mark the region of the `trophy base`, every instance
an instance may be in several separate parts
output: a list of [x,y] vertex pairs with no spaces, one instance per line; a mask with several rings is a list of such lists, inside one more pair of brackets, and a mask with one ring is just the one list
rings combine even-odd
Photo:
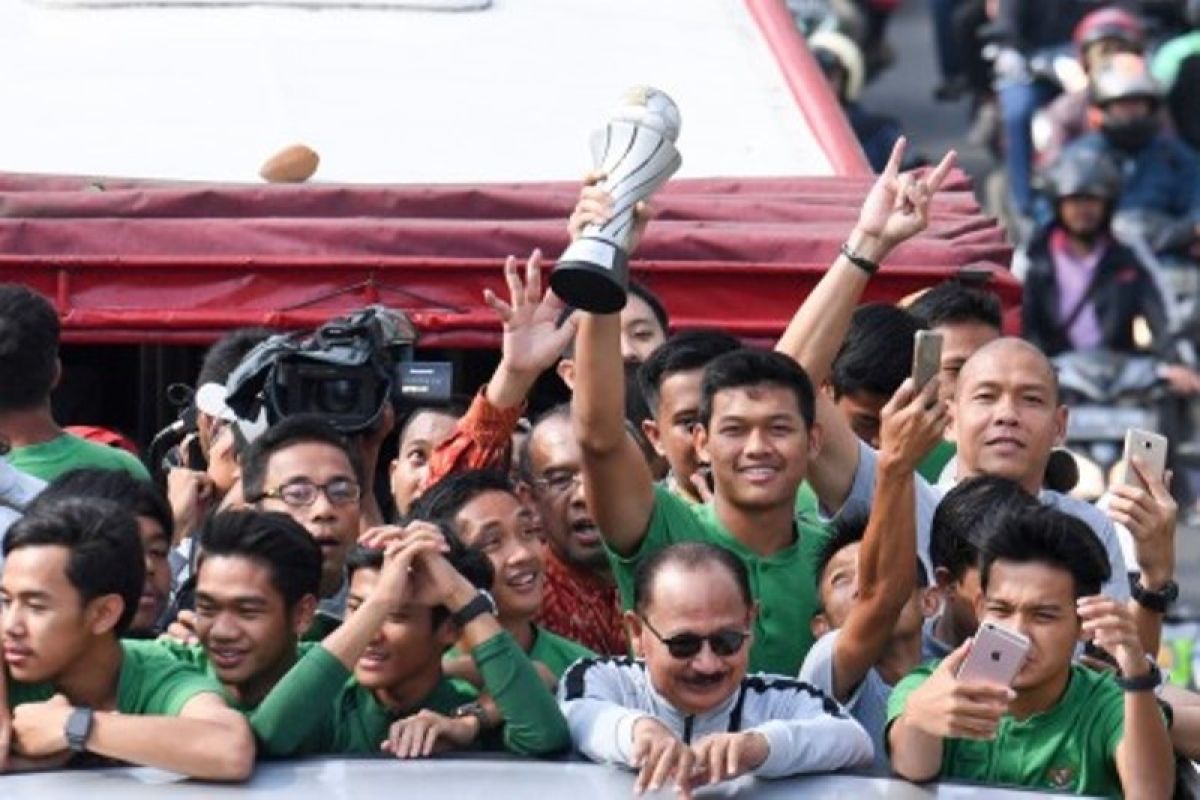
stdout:
[[626,304],[629,274],[628,267],[628,257],[620,248],[612,247],[608,255],[610,264],[602,264],[580,259],[561,260],[557,263],[550,277],[550,285],[557,296],[572,307],[589,312],[606,314],[619,312]]

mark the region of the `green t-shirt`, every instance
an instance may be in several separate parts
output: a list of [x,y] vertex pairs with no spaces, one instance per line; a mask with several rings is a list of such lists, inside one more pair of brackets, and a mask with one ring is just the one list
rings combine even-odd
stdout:
[[934,447],[920,463],[917,468],[917,473],[932,485],[937,485],[945,467],[956,454],[957,450],[955,443],[943,440]]
[[[210,692],[223,697],[221,686],[196,668],[177,659],[164,648],[152,641],[121,640],[123,655],[118,678],[116,712],[132,715],[176,716],[189,701],[198,695]],[[10,678],[7,683],[9,709],[22,704],[49,700],[57,691],[51,684],[27,684],[14,681]]]
[[[342,663],[322,646],[313,647],[282,679],[249,719],[264,755],[287,756],[318,754],[377,753],[392,723],[425,708],[450,717],[456,708],[477,699],[478,693],[468,685],[442,677],[431,693],[408,710],[392,710],[380,703],[372,692],[359,685]],[[496,703],[506,723],[477,746],[530,755],[545,755],[565,749],[570,743],[569,730],[552,693],[542,683],[531,662],[508,633],[500,633],[471,651],[488,691]]]
[[654,509],[645,536],[636,552],[626,557],[607,549],[624,608],[632,607],[634,574],[641,560],[670,545],[686,541],[702,541],[724,547],[740,558],[747,568],[753,596],[761,604],[754,630],[754,643],[750,653],[750,670],[795,676],[813,642],[810,623],[818,607],[816,569],[822,547],[828,536],[827,530],[805,518],[795,522],[797,538],[792,545],[768,557],[757,555],[735,538],[718,519],[712,504],[689,504],[660,487],[656,487]]
[[122,449],[89,441],[70,434],[64,433],[54,439],[44,443],[11,449],[7,456],[9,463],[17,469],[48,481],[70,470],[82,468],[96,468],[112,470],[124,470],[139,479],[149,481],[151,477],[144,465],[135,457]]
[[[1055,707],[1021,721],[1004,715],[995,738],[988,741],[944,739],[941,777],[991,784],[1066,791],[1078,794],[1122,797],[1115,753],[1124,731],[1124,695],[1111,676],[1073,664],[1066,692]],[[914,670],[895,687],[888,704],[888,726],[904,711],[908,696],[928,678],[939,662],[930,662]]]
[[318,611],[314,616],[309,628],[300,636],[302,641],[308,643],[320,642],[337,629],[341,624],[342,620],[324,612]]
[[558,635],[543,627],[534,625],[534,644],[528,653],[530,660],[544,664],[557,677],[561,678],[562,674],[577,660],[587,657],[595,657],[596,653],[578,642]]
[[[204,648],[200,645],[187,645],[168,638],[161,638],[153,642],[171,655],[175,660],[188,665],[203,673],[216,683],[220,685],[220,680],[216,674]],[[254,711],[256,707],[242,704],[228,693],[222,685],[222,694],[228,705],[242,713],[249,715]],[[300,642],[297,649],[296,660],[300,659],[318,643],[314,642]]]

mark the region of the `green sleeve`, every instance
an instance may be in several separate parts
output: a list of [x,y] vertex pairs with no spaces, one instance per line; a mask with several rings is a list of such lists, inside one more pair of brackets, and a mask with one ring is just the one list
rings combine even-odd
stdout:
[[503,738],[507,750],[523,755],[546,755],[564,750],[570,745],[570,734],[565,720],[553,695],[542,682],[533,665],[510,634],[503,632],[476,646],[472,654],[483,678],[486,691],[493,697],[505,721]]
[[158,678],[138,709],[126,712],[147,715],[178,716],[189,701],[201,694],[214,694],[226,703],[223,688],[209,677],[195,669],[179,663],[176,670],[160,671]]
[[634,576],[637,566],[644,558],[678,541],[701,537],[688,534],[687,526],[695,524],[694,517],[687,501],[676,496],[664,486],[656,485],[654,489],[654,504],[645,535],[634,551],[627,555],[623,555],[609,548],[606,541],[604,545],[620,594],[623,608],[632,608]]
[[339,660],[323,647],[317,645],[307,652],[285,675],[249,716],[249,721],[260,746],[261,754],[274,757],[302,755],[330,751],[335,738],[334,723],[334,708],[351,673]]
[[118,709],[121,713],[142,715],[177,716],[192,699],[201,694],[213,694],[225,701],[224,689],[217,680],[187,661],[177,659],[156,642],[123,640],[121,644],[126,662],[122,669],[120,684],[118,691]]
[[169,638],[161,638],[154,641],[154,645],[161,649],[175,660],[201,671],[207,671],[208,661],[202,646],[198,645],[187,645]]
[[887,709],[887,722],[888,726],[903,713],[909,695],[926,681],[940,662],[936,661],[924,664],[916,668],[901,680],[894,688],[888,700]]
[[[1089,701],[1089,705],[1094,709],[1094,713],[1087,716],[1092,722],[1090,733],[1092,745],[1111,759],[1115,759],[1116,750],[1124,735],[1124,694],[1110,676],[1101,676],[1097,692]],[[1072,668],[1080,672],[1084,668],[1076,666]],[[1076,674],[1072,680],[1080,680],[1080,675]]]

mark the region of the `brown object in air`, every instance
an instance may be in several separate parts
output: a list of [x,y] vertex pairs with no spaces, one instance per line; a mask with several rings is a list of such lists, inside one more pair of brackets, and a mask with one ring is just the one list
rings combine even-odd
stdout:
[[272,183],[299,183],[308,180],[317,170],[320,159],[318,154],[311,148],[303,144],[293,144],[281,150],[266,161],[260,169],[259,174],[266,181]]

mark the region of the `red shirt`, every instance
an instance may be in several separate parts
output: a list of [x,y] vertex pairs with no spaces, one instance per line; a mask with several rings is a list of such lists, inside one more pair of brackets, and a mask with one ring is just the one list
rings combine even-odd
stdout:
[[554,633],[577,642],[602,655],[629,655],[629,645],[620,610],[618,591],[614,582],[603,580],[592,574],[563,563],[547,548],[545,552],[545,584],[543,604],[537,622]]

